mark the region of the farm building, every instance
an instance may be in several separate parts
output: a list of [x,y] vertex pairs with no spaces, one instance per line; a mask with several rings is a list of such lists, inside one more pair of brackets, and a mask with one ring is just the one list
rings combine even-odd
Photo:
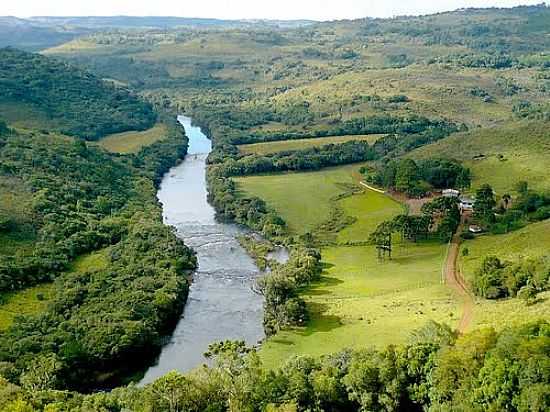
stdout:
[[460,207],[461,212],[466,212],[473,211],[473,207],[475,202],[474,199],[467,197],[461,197],[460,200],[459,209]]
[[443,197],[452,198],[450,197],[458,198],[460,194],[461,193],[457,190],[453,189],[444,189],[442,192]]

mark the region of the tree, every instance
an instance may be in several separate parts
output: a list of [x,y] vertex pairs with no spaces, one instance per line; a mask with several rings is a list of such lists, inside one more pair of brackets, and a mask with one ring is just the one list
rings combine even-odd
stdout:
[[491,186],[487,184],[483,184],[476,192],[476,196],[474,206],[474,217],[484,222],[489,223],[493,223],[495,219],[494,212],[493,210],[496,205],[495,195]]
[[459,189],[463,190],[469,188],[471,185],[471,174],[470,169],[464,168],[463,167],[456,178],[456,185]]
[[406,159],[399,162],[397,167],[395,181],[395,186],[396,190],[403,192],[408,193],[415,187],[419,179],[419,171],[417,166],[413,159]]
[[55,388],[57,381],[57,374],[62,368],[62,364],[54,353],[47,354],[41,355],[33,360],[25,372],[21,375],[21,383],[24,388],[32,392],[36,392],[42,390]]

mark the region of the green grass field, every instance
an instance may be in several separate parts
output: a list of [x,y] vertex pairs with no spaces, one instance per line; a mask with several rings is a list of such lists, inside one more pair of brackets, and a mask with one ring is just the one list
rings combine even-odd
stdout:
[[98,144],[102,147],[111,152],[126,154],[138,152],[142,147],[150,145],[165,138],[167,130],[163,124],[156,124],[153,128],[143,131],[132,131],[114,134],[107,136],[99,141]]
[[336,196],[345,192],[347,190],[337,184],[350,184],[354,182],[354,177],[352,173],[358,170],[361,164],[324,169],[320,171],[300,173],[285,173],[281,174],[245,177],[235,179],[240,190],[263,199],[280,214],[287,224],[292,233],[301,234],[311,231],[328,219],[332,207],[331,199]]
[[330,136],[317,138],[309,138],[288,140],[250,144],[239,146],[239,149],[242,154],[259,154],[263,155],[285,151],[292,151],[305,149],[313,147],[318,147],[329,144],[338,144],[356,140],[363,141],[367,141],[370,145],[384,135],[373,134],[371,135]]
[[26,315],[38,313],[45,309],[54,292],[54,287],[52,283],[46,283],[17,292],[0,294],[0,331],[9,327],[17,315]]
[[461,245],[461,249],[468,248],[468,256],[460,256],[460,262],[464,275],[467,280],[471,279],[475,270],[480,266],[483,257],[489,255],[495,255],[504,259],[514,260],[522,258],[535,257],[550,253],[550,220],[540,222],[532,224],[525,227],[507,234],[497,235],[486,235],[480,236],[472,240],[467,240]]
[[[418,149],[409,155],[414,158],[447,157],[462,161],[472,169],[473,177],[472,185],[474,188],[484,183],[490,183],[498,194],[512,191],[515,183],[521,180],[527,181],[532,188],[540,190],[550,190],[550,179],[548,175],[548,170],[550,163],[550,122],[517,122],[503,125],[498,127],[483,129],[475,129],[469,132],[456,134],[431,145]],[[485,156],[479,160],[474,160],[474,156]]]
[[382,347],[388,344],[398,344],[406,342],[411,332],[429,320],[447,323],[454,327],[460,316],[460,307],[447,286],[440,284],[441,266],[445,253],[445,246],[438,243],[428,243],[395,247],[393,261],[378,262],[375,247],[345,247],[341,246],[322,249],[323,261],[327,267],[322,280],[303,291],[302,297],[306,300],[311,319],[306,327],[280,332],[262,345],[261,355],[268,366],[276,366],[289,356],[298,354],[321,355],[337,351],[347,347],[372,346]]
[[[55,283],[45,283],[27,289],[15,292],[0,294],[0,331],[9,327],[13,322],[16,316],[21,315],[29,315],[36,314],[44,310],[56,292]],[[84,255],[76,259],[71,266],[71,272],[77,272],[92,271],[105,268],[107,264],[106,255],[108,249],[104,249],[99,251]]]
[[[475,270],[480,266],[483,256],[494,255],[504,260],[508,259],[512,261],[523,258],[545,255],[550,254],[550,219],[539,223],[532,224],[521,229],[504,235],[485,235],[472,240],[465,241],[460,248],[469,250],[468,256],[459,255],[459,263],[466,280],[471,281]],[[545,292],[539,295],[538,303],[528,305],[520,299],[515,298],[496,301],[492,300],[476,299],[473,322],[470,328],[485,326],[491,326],[498,329],[522,323],[527,319],[532,320],[539,318],[547,318],[550,311],[550,292]]]
[[[391,261],[379,262],[374,246],[344,246],[348,243],[364,242],[378,223],[404,211],[403,206],[383,194],[367,191],[344,198],[335,202],[346,214],[357,218],[356,222],[337,233],[335,245],[321,249],[326,268],[322,280],[302,291],[302,296],[307,302],[311,319],[307,327],[281,332],[262,344],[261,355],[268,366],[275,366],[291,355],[300,354],[321,355],[349,347],[370,345],[381,346],[391,343],[404,343],[411,332],[430,319],[455,325],[460,316],[460,307],[450,291],[441,283],[441,268],[447,245],[430,242],[415,244],[409,242],[395,246],[394,257]],[[313,229],[329,217],[330,208],[334,205],[334,196],[345,191],[338,183],[354,183],[354,173],[361,166],[354,165],[327,169],[317,172],[245,177],[238,179],[240,189],[261,197],[285,219],[295,234]]]

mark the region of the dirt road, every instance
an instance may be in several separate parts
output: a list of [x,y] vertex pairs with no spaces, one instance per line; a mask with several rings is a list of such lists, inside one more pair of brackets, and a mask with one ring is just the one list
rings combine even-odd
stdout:
[[458,267],[457,263],[460,241],[460,234],[462,231],[462,225],[460,225],[456,233],[452,238],[444,268],[444,272],[447,285],[457,293],[463,304],[463,312],[457,328],[460,333],[464,333],[470,324],[473,318],[474,299],[468,289],[467,285]]

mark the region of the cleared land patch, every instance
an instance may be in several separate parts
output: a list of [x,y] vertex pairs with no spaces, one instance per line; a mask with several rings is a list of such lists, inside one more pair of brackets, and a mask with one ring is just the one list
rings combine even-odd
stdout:
[[281,332],[265,342],[261,350],[262,357],[268,366],[275,366],[290,356],[298,354],[319,355],[335,352],[347,347],[382,346],[389,344],[405,343],[411,332],[431,320],[456,325],[461,313],[459,305],[449,289],[440,283],[440,268],[445,252],[445,246],[440,244],[420,244],[396,247],[394,260],[378,263],[374,247],[334,247],[322,249],[323,259],[327,267],[322,279],[303,292],[302,297],[306,300],[311,319],[306,327]]
[[332,144],[337,144],[352,141],[367,141],[370,145],[384,135],[378,134],[372,134],[370,135],[359,135],[337,136],[331,136],[316,138],[308,138],[269,142],[243,145],[239,146],[239,149],[242,154],[262,154],[262,155],[286,151],[292,151]]
[[412,331],[431,319],[455,326],[460,316],[460,306],[449,289],[441,283],[441,269],[447,246],[437,242],[399,243],[397,237],[393,260],[379,263],[374,246],[345,246],[349,244],[364,243],[377,224],[404,211],[403,205],[384,195],[369,190],[334,201],[335,196],[346,192],[345,187],[356,182],[355,174],[360,165],[350,165],[316,172],[247,177],[238,179],[241,190],[262,198],[287,221],[292,232],[299,233],[314,229],[330,216],[330,210],[336,204],[345,214],[356,218],[355,222],[336,233],[335,245],[322,248],[323,261],[326,266],[322,279],[302,291],[301,296],[306,300],[311,318],[306,327],[280,332],[262,344],[261,355],[268,366],[275,366],[289,356],[299,354],[319,355],[334,352],[347,347],[375,345],[380,347],[392,343],[404,343]]
[[263,199],[280,214],[287,224],[291,232],[295,234],[303,234],[311,231],[329,218],[332,207],[331,199],[335,196],[346,192],[346,188],[338,184],[352,184],[354,181],[352,173],[361,166],[356,164],[324,169],[320,171],[243,177],[235,179],[240,190]]
[[[55,283],[46,283],[15,292],[0,294],[0,331],[8,328],[13,322],[16,316],[23,315],[30,315],[39,313],[45,309],[56,292],[56,288]],[[106,253],[107,249],[84,255],[76,259],[72,265],[71,272],[81,272],[98,270],[106,267],[107,260]]]
[[[550,219],[542,222],[531,224],[519,230],[503,235],[485,235],[472,240],[465,241],[461,246],[461,250],[468,249],[468,256],[459,255],[459,265],[467,281],[471,281],[475,271],[481,264],[483,257],[490,255],[494,255],[504,260],[514,261],[522,258],[535,257],[550,253]],[[528,305],[520,299],[516,298],[505,299],[496,301],[477,298],[475,303],[473,324],[472,328],[483,326],[491,326],[497,329],[501,329],[505,327],[524,323],[526,319],[534,320],[540,318],[546,318],[550,310],[550,292],[545,292],[539,295],[538,302],[532,305]]]
[[497,127],[485,129],[476,129],[469,132],[456,134],[433,144],[421,148],[411,153],[410,157],[417,158],[424,158],[443,157],[457,159],[472,169],[473,175],[472,187],[477,187],[484,183],[489,183],[500,194],[512,191],[515,183],[522,180],[526,180],[533,189],[542,190],[550,190],[550,180],[548,176],[548,165],[550,165],[550,122],[516,122]]
[[157,124],[154,127],[144,131],[132,131],[114,134],[108,136],[100,140],[98,144],[107,150],[111,152],[126,154],[129,153],[136,153],[143,147],[150,145],[165,138],[167,131],[166,127],[162,124]]

